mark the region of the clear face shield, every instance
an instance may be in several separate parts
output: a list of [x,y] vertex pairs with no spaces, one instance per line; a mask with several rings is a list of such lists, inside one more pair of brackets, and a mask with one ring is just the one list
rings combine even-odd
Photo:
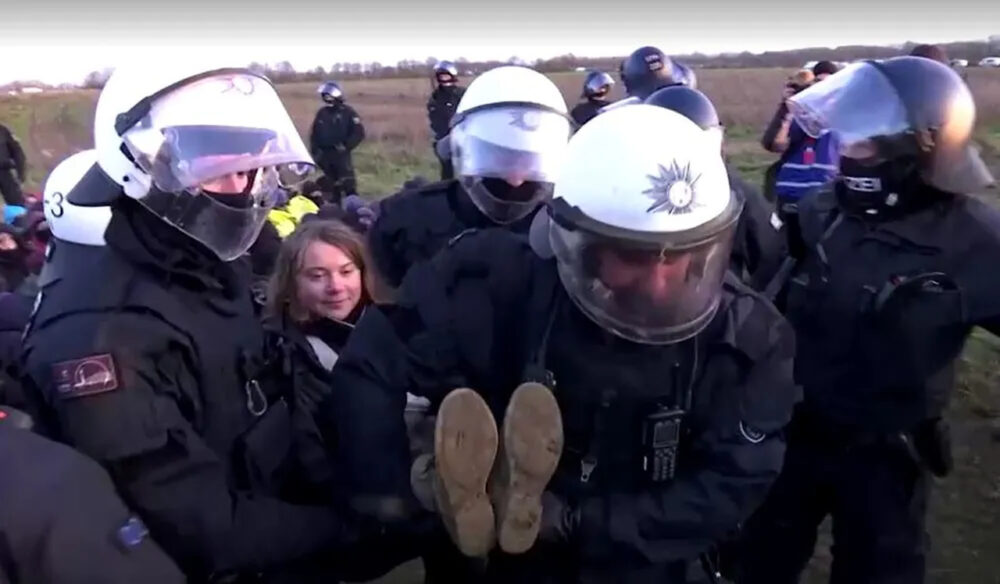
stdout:
[[251,74],[227,73],[195,80],[157,98],[153,103],[148,114],[121,136],[138,165],[151,177],[151,189],[139,201],[156,215],[201,243],[225,261],[237,258],[251,246],[275,202],[279,189],[302,182],[314,164],[273,87],[264,79]]
[[788,99],[789,110],[807,134],[816,138],[826,131],[835,132],[841,147],[841,155],[866,166],[875,166],[892,159],[909,156],[920,160],[921,175],[925,182],[942,190],[958,193],[973,192],[991,183],[992,179],[975,147],[968,138],[974,124],[975,106],[968,90],[956,92],[945,106],[948,110],[947,123],[915,132],[910,113],[890,79],[870,63],[855,63]]
[[520,105],[501,106],[474,112],[455,126],[451,133],[452,158],[456,174],[473,202],[485,215],[498,224],[508,224],[528,215],[552,196],[555,178],[562,165],[570,133],[570,121],[558,113]]
[[703,236],[674,243],[630,240],[568,227],[553,219],[549,221],[549,242],[556,258],[561,282],[580,309],[604,329],[631,341],[646,344],[668,344],[682,341],[699,333],[713,318],[719,306],[722,282],[727,269],[737,221],[743,204],[735,196],[722,220]]

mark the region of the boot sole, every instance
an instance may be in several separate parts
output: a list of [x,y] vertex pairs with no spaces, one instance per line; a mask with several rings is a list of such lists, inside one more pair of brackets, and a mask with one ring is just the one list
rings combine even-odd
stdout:
[[560,410],[554,396],[548,388],[538,383],[524,383],[514,391],[507,408],[503,425],[503,455],[508,468],[507,483],[501,490],[503,498],[497,503],[499,545],[503,551],[512,554],[524,553],[532,547],[538,535],[542,512],[542,495],[557,467],[563,449],[563,430]]
[[436,419],[434,444],[437,482],[435,496],[446,527],[459,550],[469,557],[485,557],[494,546],[496,540],[494,511],[486,491],[488,479],[496,458],[499,437],[495,420],[485,401],[473,390],[462,388],[450,392],[441,404]]

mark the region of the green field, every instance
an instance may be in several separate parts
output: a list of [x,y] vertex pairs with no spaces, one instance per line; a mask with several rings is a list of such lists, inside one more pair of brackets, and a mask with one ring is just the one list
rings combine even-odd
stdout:
[[[932,549],[928,582],[939,584],[1000,584],[1000,378],[1000,342],[985,334],[974,335],[962,358],[962,373],[950,413],[956,444],[956,473],[937,483],[932,500],[930,526]],[[405,180],[417,174],[434,178],[439,171],[431,150],[424,109],[428,88],[427,79],[346,82],[347,99],[358,109],[367,126],[369,137],[354,156],[361,194],[373,198],[389,195]],[[96,92],[77,91],[17,97],[0,96],[0,122],[9,126],[26,147],[30,164],[28,187],[38,188],[47,174],[64,156],[91,146],[90,129]],[[726,155],[751,183],[760,184],[763,171],[775,158],[762,150],[756,140],[774,110],[787,70],[756,70],[699,71],[699,86],[715,101],[727,130]],[[1000,70],[972,69],[969,81],[979,105],[980,117],[977,137],[995,174],[1000,175]],[[312,84],[281,86],[281,95],[301,131],[305,132],[319,103]],[[830,552],[821,548],[806,580],[810,584],[824,583]],[[565,74],[553,76],[572,105],[579,94],[580,74]],[[419,565],[408,565],[384,580],[399,584],[421,582]],[[990,200],[996,200],[994,191],[981,194]]]

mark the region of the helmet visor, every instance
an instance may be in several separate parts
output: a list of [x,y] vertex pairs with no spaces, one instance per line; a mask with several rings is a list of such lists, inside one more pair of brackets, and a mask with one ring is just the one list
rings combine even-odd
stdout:
[[451,134],[452,152],[455,171],[458,176],[503,179],[515,185],[527,181],[553,183],[562,165],[570,133],[570,122],[566,117],[554,112],[519,106],[508,106],[474,112],[457,124]]
[[827,131],[832,131],[836,133],[842,146],[847,149],[877,136],[890,136],[909,130],[910,123],[905,106],[891,82],[871,64],[857,63],[811,86],[788,99],[788,106],[796,120],[806,133],[815,138]]
[[147,115],[122,135],[123,141],[137,164],[151,177],[152,187],[139,201],[157,215],[206,246],[224,260],[234,259],[246,251],[255,239],[281,187],[294,185],[304,180],[314,164],[271,84],[265,79],[249,74],[227,73],[195,80],[156,99]]
[[688,247],[664,247],[607,237],[579,229],[570,229],[555,221],[550,221],[549,237],[563,285],[580,309],[602,328],[631,341],[648,344],[666,344],[682,341],[700,332],[711,320],[718,308],[722,281],[727,268],[736,222],[731,222],[710,239]]

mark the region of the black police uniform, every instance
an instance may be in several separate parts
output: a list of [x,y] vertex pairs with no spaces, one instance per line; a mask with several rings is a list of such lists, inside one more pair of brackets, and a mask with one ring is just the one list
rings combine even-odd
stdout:
[[[379,202],[378,218],[369,231],[369,249],[380,274],[390,286],[396,287],[401,283],[407,271],[416,263],[430,259],[450,241],[464,231],[499,226],[481,213],[456,179],[425,185],[415,189],[405,190]],[[526,233],[530,227],[534,212],[526,217],[503,227],[514,232]]]
[[324,175],[324,190],[334,196],[333,202],[339,202],[344,196],[358,192],[351,153],[365,139],[365,129],[360,117],[352,107],[342,102],[323,107],[316,114],[310,132],[310,150]]
[[24,199],[21,189],[20,182],[24,180],[26,171],[26,158],[22,147],[7,127],[0,123],[0,194],[6,204],[24,206]]
[[835,546],[832,582],[923,582],[926,546],[924,526],[929,470],[941,475],[949,470],[950,452],[941,418],[948,403],[955,373],[954,362],[974,325],[1000,333],[1000,213],[972,197],[942,193],[923,185],[873,216],[845,204],[843,183],[804,198],[800,205],[801,229],[807,252],[787,286],[787,315],[797,334],[796,380],[802,385],[806,398],[792,423],[785,466],[766,503],[747,526],[743,582],[794,583],[813,551],[818,523],[832,512]]
[[572,108],[570,115],[579,128],[598,115],[601,109],[609,104],[609,101],[601,99],[587,99],[582,101]]
[[[578,311],[559,283],[554,260],[542,260],[521,236],[497,229],[468,234],[430,261],[414,267],[408,274],[395,307],[366,312],[341,355],[333,376],[338,388],[321,410],[336,433],[330,439],[360,441],[370,446],[367,459],[346,460],[355,492],[387,495],[409,491],[404,427],[401,415],[408,391],[426,396],[437,403],[454,387],[473,387],[484,396],[499,419],[513,389],[524,380],[545,381],[554,391],[563,414],[566,446],[550,490],[583,513],[581,522],[568,545],[537,544],[526,556],[496,556],[490,561],[488,582],[685,582],[688,566],[754,510],[780,469],[785,447],[779,431],[788,420],[799,392],[792,381],[793,338],[790,327],[775,309],[733,278],[727,277],[718,314],[706,330],[689,341],[666,346],[632,344],[606,332]],[[677,407],[684,410],[675,478],[654,481],[643,473],[642,428],[650,418]]]
[[349,537],[344,523],[332,509],[292,505],[278,498],[291,435],[287,404],[274,385],[263,378],[262,331],[253,314],[248,278],[242,262],[225,263],[132,200],[122,197],[114,203],[112,219],[105,234],[107,247],[95,248],[90,261],[76,263],[46,281],[25,341],[24,366],[26,384],[48,428],[57,438],[76,447],[106,467],[126,501],[144,519],[154,537],[194,581],[213,575],[266,571],[323,551],[331,562],[337,557],[330,550]]
[[[449,134],[451,120],[465,91],[463,87],[456,85],[439,85],[432,93],[427,102],[427,110],[430,127],[433,136],[434,154],[438,154],[437,143]],[[446,180],[454,178],[453,164],[450,158],[442,158],[438,156],[441,167],[441,180]]]
[[765,198],[760,190],[746,182],[734,168],[728,167],[728,172],[731,189],[744,201],[743,209],[737,224],[730,260],[730,270],[742,280],[756,290],[762,291],[780,267],[785,247],[785,243],[781,226],[774,214],[774,207]]
[[0,582],[50,584],[74,584],[82,582],[180,584],[186,581],[179,569],[153,541],[141,520],[130,511],[117,495],[112,481],[99,464],[72,449],[11,425],[7,416],[0,409],[0,562]]

